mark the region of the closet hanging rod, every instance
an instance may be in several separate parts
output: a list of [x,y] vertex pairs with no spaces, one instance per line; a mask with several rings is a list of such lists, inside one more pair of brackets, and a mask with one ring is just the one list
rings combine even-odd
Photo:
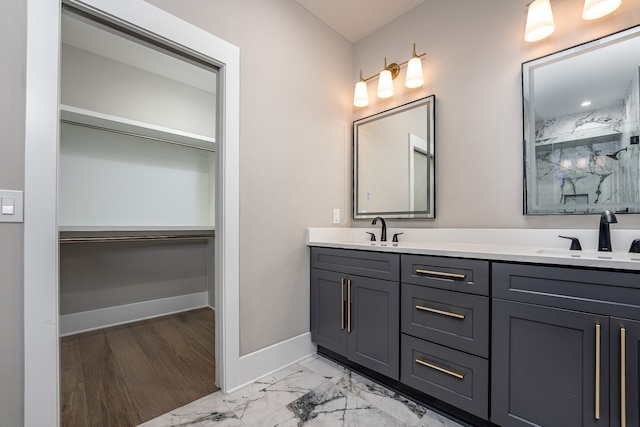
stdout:
[[75,125],[92,129],[115,133],[127,136],[136,137],[169,144],[182,146],[201,150],[211,152],[215,152],[215,149],[203,147],[196,145],[180,142],[162,138],[139,134],[131,132],[109,128],[104,127],[70,120],[66,119],[60,119],[61,123]]
[[75,243],[98,242],[123,242],[140,241],[163,240],[181,240],[196,239],[211,238],[215,237],[213,232],[208,234],[204,234],[164,235],[116,236],[92,237],[63,237],[59,238],[59,243]]

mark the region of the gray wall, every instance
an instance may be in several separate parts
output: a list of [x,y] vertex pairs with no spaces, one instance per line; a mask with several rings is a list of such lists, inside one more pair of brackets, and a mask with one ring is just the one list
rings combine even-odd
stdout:
[[240,351],[243,355],[309,331],[309,270],[305,235],[307,226],[331,226],[331,208],[340,208],[344,218],[350,205],[350,174],[352,79],[353,46],[293,0],[247,0],[242,2],[221,0],[147,0],[153,4],[240,47],[241,66],[240,157]]
[[[399,93],[389,100],[380,100],[371,96],[369,107],[352,109],[355,117],[366,116],[427,95],[436,94],[436,219],[432,221],[391,221],[390,226],[424,227],[535,228],[596,228],[599,219],[595,215],[543,216],[523,216],[521,63],[551,53],[633,26],[640,22],[640,2],[626,1],[612,15],[593,21],[581,19],[583,0],[552,1],[556,30],[548,39],[535,43],[528,43],[523,40],[527,0],[428,0],[415,9],[355,44],[353,82],[357,82],[359,69],[367,76],[379,71],[382,58],[398,62],[408,59],[415,41],[418,53],[427,52],[424,63],[425,85],[422,89],[405,89],[400,81],[395,87]],[[640,215],[619,215],[615,227],[629,229],[640,228]],[[358,226],[371,226],[365,221],[353,221]]]
[[60,248],[60,315],[117,306],[208,291],[209,281],[207,267],[208,244],[206,240],[89,243],[75,244],[63,244]]
[[[0,78],[0,189],[24,190],[24,134],[26,31],[26,2],[22,0],[5,0],[0,15],[0,56],[2,60]],[[0,426],[18,426],[22,424],[23,390],[23,244],[23,224],[0,223],[0,343]]]
[[[98,112],[205,136],[215,137],[216,98],[215,93],[181,83],[153,72],[146,71],[64,43],[61,54],[61,103]],[[211,87],[215,87],[216,73],[210,72]],[[63,20],[63,25],[69,21]]]

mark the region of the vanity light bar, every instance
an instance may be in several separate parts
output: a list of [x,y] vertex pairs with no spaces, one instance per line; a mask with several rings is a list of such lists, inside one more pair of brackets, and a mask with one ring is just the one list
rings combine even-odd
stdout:
[[367,82],[375,78],[379,79],[377,94],[378,98],[387,98],[393,96],[393,80],[398,76],[401,67],[407,65],[407,70],[405,80],[405,86],[408,88],[416,88],[422,86],[424,82],[422,64],[421,58],[425,57],[426,53],[417,54],[414,42],[412,58],[400,63],[392,63],[387,65],[387,58],[385,57],[383,70],[379,73],[366,78],[362,77],[362,70],[360,70],[360,79],[356,84],[354,92],[354,98],[353,105],[357,107],[362,107],[367,106],[369,102]]

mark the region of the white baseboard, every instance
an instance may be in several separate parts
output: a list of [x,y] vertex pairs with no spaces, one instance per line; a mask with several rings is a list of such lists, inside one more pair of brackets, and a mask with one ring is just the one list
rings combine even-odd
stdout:
[[60,336],[65,336],[126,323],[170,314],[208,306],[208,292],[200,292],[191,294],[112,307],[64,315],[59,316],[59,326]]
[[256,381],[256,380],[268,375],[309,356],[316,353],[316,347],[311,341],[311,334],[308,332],[289,339],[241,357],[239,360],[239,373],[238,383],[241,385],[227,391],[230,393]]

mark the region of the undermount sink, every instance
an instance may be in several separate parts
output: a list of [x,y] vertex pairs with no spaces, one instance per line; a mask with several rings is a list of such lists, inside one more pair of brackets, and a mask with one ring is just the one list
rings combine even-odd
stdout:
[[541,249],[536,252],[545,255],[558,256],[576,258],[623,261],[640,261],[640,253],[614,252],[608,252],[592,250],[573,250],[551,249]]

